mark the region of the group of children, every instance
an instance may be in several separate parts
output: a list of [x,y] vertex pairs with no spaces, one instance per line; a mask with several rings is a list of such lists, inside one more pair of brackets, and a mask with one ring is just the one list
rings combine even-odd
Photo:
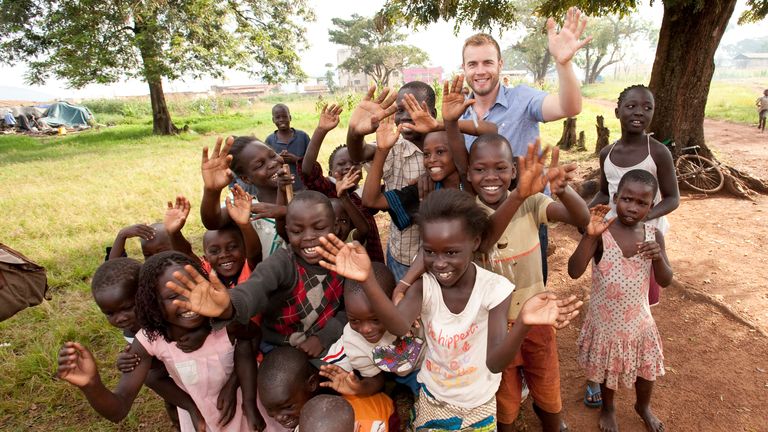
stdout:
[[[570,186],[576,165],[559,163],[559,152],[531,142],[524,157],[514,158],[509,142],[490,123],[460,120],[468,106],[461,76],[444,85],[441,122],[436,121],[435,93],[427,83],[407,83],[396,93],[370,91],[350,117],[347,143],[332,150],[326,177],[317,159],[325,135],[339,124],[340,107],[324,107],[312,137],[290,127],[290,110],[282,103],[272,109],[276,131],[264,142],[252,137],[218,139],[213,150],[203,149],[201,218],[205,228],[201,258],[181,232],[192,208],[185,196],[168,203],[163,223],[123,228],[92,280],[93,298],[112,325],[121,329],[129,345],[117,357],[122,376],[114,391],[101,382],[93,355],[81,344],[67,341],[59,352],[59,377],[79,387],[95,410],[114,422],[126,416],[143,383],[165,399],[170,417],[179,430],[358,431],[396,431],[507,430],[519,412],[523,385],[526,381],[544,431],[563,430],[556,329],[566,326],[578,313],[583,302],[546,292],[538,226],[557,220],[585,231],[567,266],[570,277],[577,278],[593,263],[590,305],[579,338],[579,360],[589,380],[600,385],[584,402],[601,402],[600,430],[617,431],[613,399],[619,383],[637,388],[636,409],[650,431],[663,431],[663,425],[650,410],[653,381],[664,373],[661,341],[650,311],[652,287],[669,285],[673,274],[664,250],[664,225],[657,221],[676,207],[678,193],[669,151],[645,133],[653,114],[653,96],[647,88],[635,85],[621,93],[616,113],[622,124],[622,138],[601,153],[602,187],[590,208]],[[373,214],[385,209],[393,220],[386,255]],[[140,236],[145,263],[123,257],[125,240]],[[392,399],[412,403],[411,413],[398,412]],[[371,161],[361,190],[361,162]],[[467,151],[464,133],[479,135]],[[376,144],[365,144],[364,136],[376,132]],[[556,200],[542,193],[547,187]]]

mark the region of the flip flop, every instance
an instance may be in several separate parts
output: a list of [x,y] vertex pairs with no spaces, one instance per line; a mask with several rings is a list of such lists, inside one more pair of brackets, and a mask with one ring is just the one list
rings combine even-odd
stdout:
[[601,392],[598,384],[596,391],[591,384],[592,383],[588,383],[586,389],[584,399],[584,403],[587,407],[592,408],[600,408],[602,405],[602,400],[594,400],[595,396],[601,396]]

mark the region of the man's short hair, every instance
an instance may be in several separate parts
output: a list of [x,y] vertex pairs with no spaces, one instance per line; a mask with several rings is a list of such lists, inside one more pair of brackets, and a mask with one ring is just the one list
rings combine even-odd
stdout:
[[491,35],[484,33],[478,33],[466,39],[462,49],[462,62],[464,62],[464,52],[468,46],[472,46],[493,45],[496,49],[498,57],[498,61],[502,59],[500,47],[498,43]]

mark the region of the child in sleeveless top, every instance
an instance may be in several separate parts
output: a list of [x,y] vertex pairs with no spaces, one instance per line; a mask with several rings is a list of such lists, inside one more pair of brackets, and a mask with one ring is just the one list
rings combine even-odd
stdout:
[[650,399],[655,379],[664,374],[662,343],[647,301],[648,282],[653,270],[659,283],[665,287],[672,281],[672,271],[665,251],[663,234],[649,223],[644,222],[650,209],[658,186],[654,176],[644,170],[632,170],[623,177],[614,196],[617,216],[606,220],[607,206],[600,205],[593,208],[590,224],[569,261],[568,270],[571,278],[578,278],[583,274],[589,262],[593,261],[591,301],[578,341],[579,349],[578,362],[585,370],[587,379],[601,385],[602,400],[599,428],[604,432],[618,432],[615,415],[614,396],[620,382],[627,387],[635,385],[637,397],[635,409],[651,432],[664,431],[663,423],[650,411]]

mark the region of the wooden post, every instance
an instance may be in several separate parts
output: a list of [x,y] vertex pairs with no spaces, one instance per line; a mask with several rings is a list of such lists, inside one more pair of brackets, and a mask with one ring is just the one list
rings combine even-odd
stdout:
[[569,150],[576,145],[577,140],[576,129],[576,118],[570,117],[563,121],[563,132],[561,138],[557,144],[559,148],[565,150]]
[[597,125],[596,123],[597,138],[595,146],[595,154],[599,155],[602,149],[609,144],[609,138],[610,132],[608,128],[604,126],[604,118],[601,114],[596,117]]
[[[292,201],[294,193],[292,184],[289,184],[285,186],[286,198],[286,203],[290,203]],[[290,168],[288,164],[284,164],[282,169],[290,175]]]
[[583,131],[579,131],[579,136],[575,150],[578,151],[586,151],[585,142],[585,132]]

